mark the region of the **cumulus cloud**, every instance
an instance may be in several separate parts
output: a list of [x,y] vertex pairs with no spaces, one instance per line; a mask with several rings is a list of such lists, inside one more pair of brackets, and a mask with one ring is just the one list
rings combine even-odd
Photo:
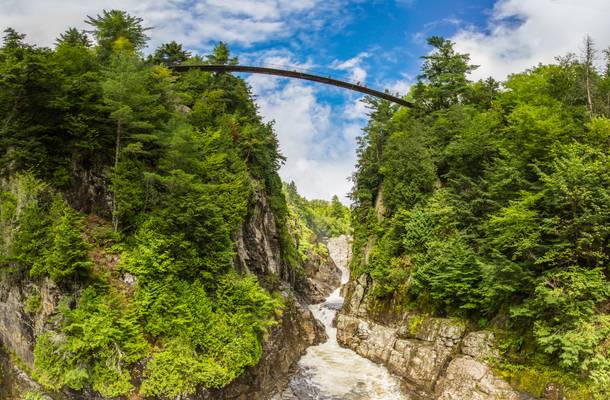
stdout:
[[479,69],[472,74],[475,79],[491,76],[503,80],[509,74],[523,71],[540,63],[552,62],[556,56],[564,55],[569,52],[578,52],[581,47],[584,36],[589,34],[602,49],[610,44],[610,33],[607,18],[610,13],[610,2],[606,0],[500,0],[495,4],[487,25],[484,29],[469,27],[458,31],[453,37],[458,51],[470,53],[473,64],[481,65]]
[[355,99],[350,98],[345,106],[334,107],[319,100],[320,92],[326,90],[322,87],[298,81],[288,81],[282,78],[251,75],[247,80],[256,96],[261,113],[266,120],[274,120],[281,150],[287,161],[279,172],[283,180],[295,182],[300,192],[309,198],[329,199],[335,194],[348,204],[347,195],[351,188],[351,183],[347,180],[354,170],[356,141],[366,117],[364,106]]
[[336,60],[331,63],[331,68],[344,71],[348,71],[350,75],[349,79],[355,82],[360,82],[365,83],[367,76],[367,72],[363,65],[364,60],[371,55],[367,52],[362,52],[354,57],[347,60],[343,61]]
[[[270,76],[253,74],[247,77],[247,82],[251,87],[262,115],[268,121],[275,120],[275,130],[278,136],[281,150],[287,161],[279,172],[283,180],[295,182],[300,192],[309,198],[329,199],[336,193],[345,204],[350,204],[347,197],[352,185],[348,179],[354,171],[356,142],[366,121],[368,110],[360,100],[362,95],[354,93],[341,91],[322,85]],[[309,70],[321,69],[311,59],[301,60],[292,51],[285,49],[274,49],[245,54],[241,58],[250,63]],[[363,53],[349,60],[333,62],[330,68],[351,71],[361,63],[369,54]],[[340,95],[344,102],[340,104],[330,104],[321,99],[327,94]]]
[[223,40],[235,44],[247,46],[268,40],[289,36],[301,28],[309,28],[317,23],[320,27],[327,19],[329,11],[327,6],[320,6],[321,0],[222,0],[74,0],[50,1],[46,0],[1,0],[0,5],[0,27],[12,27],[27,34],[30,41],[45,46],[51,45],[56,37],[68,27],[87,28],[83,21],[86,15],[96,15],[104,9],[122,9],[145,19],[145,25],[153,27],[151,47],[173,39],[192,49],[206,48],[211,41]]
[[[213,42],[221,40],[246,48],[252,45],[291,37],[305,43],[325,29],[335,30],[350,19],[344,6],[349,0],[327,2],[320,0],[67,0],[58,1],[37,0],[0,0],[0,28],[10,26],[28,35],[28,42],[50,47],[58,35],[72,25],[80,29],[89,28],[83,21],[87,15],[94,16],[102,11],[117,8],[143,18],[145,26],[152,26],[150,48],[171,40],[176,40],[192,50],[207,50]],[[284,180],[293,180],[307,197],[328,199],[336,193],[345,200],[351,185],[346,179],[351,175],[355,161],[355,139],[364,123],[362,110],[355,96],[346,95],[347,107],[329,105],[319,100],[320,93],[332,93],[317,85],[260,75],[252,75],[247,78],[253,90],[262,114],[266,120],[274,120],[282,151],[288,160],[280,173]],[[241,62],[257,64],[261,63],[296,69],[314,69],[318,67],[309,59],[303,61],[285,48],[240,53]],[[362,53],[350,60],[336,63],[337,69],[349,71],[353,79],[364,81],[366,72],[361,63],[368,54]]]

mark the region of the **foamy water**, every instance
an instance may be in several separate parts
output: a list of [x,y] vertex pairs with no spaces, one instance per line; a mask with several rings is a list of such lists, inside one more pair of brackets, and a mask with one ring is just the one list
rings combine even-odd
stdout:
[[[378,365],[348,349],[340,347],[336,339],[337,330],[331,325],[344,300],[338,288],[323,303],[310,306],[312,314],[324,324],[328,338],[327,342],[319,345],[310,347],[299,363],[299,371],[291,382],[292,391],[299,400],[408,400],[407,396],[401,392],[398,380],[390,374],[384,366]],[[349,280],[349,272],[346,264],[348,257],[344,254],[335,254],[339,251],[347,251],[347,246],[329,246],[330,254],[342,272],[342,285]]]

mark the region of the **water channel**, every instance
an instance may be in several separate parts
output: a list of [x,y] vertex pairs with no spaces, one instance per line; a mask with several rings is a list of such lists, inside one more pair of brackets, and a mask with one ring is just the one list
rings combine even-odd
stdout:
[[[306,353],[299,362],[298,371],[292,379],[290,384],[291,394],[290,398],[301,400],[408,400],[407,396],[401,392],[399,380],[389,373],[385,367],[374,363],[362,357],[353,351],[339,346],[336,336],[338,331],[333,326],[333,320],[344,302],[339,288],[329,295],[323,303],[309,306],[315,317],[324,324],[328,338],[325,343],[310,347]],[[348,257],[349,248],[346,237],[330,239],[329,246],[330,255],[342,272],[342,285],[349,280]]]

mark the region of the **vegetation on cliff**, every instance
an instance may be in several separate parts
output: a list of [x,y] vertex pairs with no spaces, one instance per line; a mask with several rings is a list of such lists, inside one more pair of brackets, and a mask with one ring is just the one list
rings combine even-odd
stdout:
[[137,391],[142,395],[174,397],[193,393],[197,387],[215,388],[224,386],[261,358],[261,340],[281,310],[281,300],[261,287],[254,276],[239,276],[234,270],[234,235],[246,216],[254,189],[265,194],[277,220],[285,259],[295,252],[286,224],[288,211],[277,171],[282,161],[273,127],[261,121],[245,82],[231,75],[192,71],[177,76],[163,62],[233,62],[224,43],[204,58],[186,53],[177,43],[164,44],[146,61],[140,52],[147,39],[142,20],[115,9],[89,19],[90,33],[68,28],[52,49],[29,45],[21,34],[7,28],[0,52],[0,166],[3,182],[0,209],[2,279],[54,281],[64,293],[59,306],[35,342],[34,376],[47,389],[93,390],[111,398]]
[[283,186],[288,208],[288,227],[293,239],[298,254],[299,260],[303,263],[313,256],[318,255],[328,256],[328,251],[322,241],[326,238],[334,237],[350,233],[350,209],[341,203],[336,195],[329,201],[317,199],[309,200],[299,194],[295,184],[292,182]]
[[415,107],[400,109],[384,101],[369,99],[371,120],[359,142],[358,163],[352,195],[355,250],[353,270],[368,273],[374,280],[373,294],[379,299],[400,298],[411,308],[439,315],[467,317],[475,324],[496,328],[503,332],[506,357],[513,363],[550,369],[575,382],[585,383],[594,396],[607,399],[610,380],[610,184],[610,66],[598,72],[593,63],[594,48],[588,38],[582,59],[570,54],[551,65],[541,65],[498,82],[490,78],[475,82],[468,81],[468,74],[475,69],[466,54],[456,53],[451,42],[436,36],[428,40],[434,51],[424,58],[421,74],[409,94]]

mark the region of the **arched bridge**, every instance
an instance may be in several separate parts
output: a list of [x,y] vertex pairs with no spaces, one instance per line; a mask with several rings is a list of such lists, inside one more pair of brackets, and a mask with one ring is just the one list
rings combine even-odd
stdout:
[[350,82],[333,78],[300,71],[262,66],[228,65],[222,64],[201,64],[199,65],[177,65],[170,67],[174,70],[179,71],[185,71],[195,69],[213,72],[235,72],[254,73],[280,76],[318,82],[355,91],[383,99],[404,106],[411,106],[412,102],[379,90],[372,89],[362,84]]

